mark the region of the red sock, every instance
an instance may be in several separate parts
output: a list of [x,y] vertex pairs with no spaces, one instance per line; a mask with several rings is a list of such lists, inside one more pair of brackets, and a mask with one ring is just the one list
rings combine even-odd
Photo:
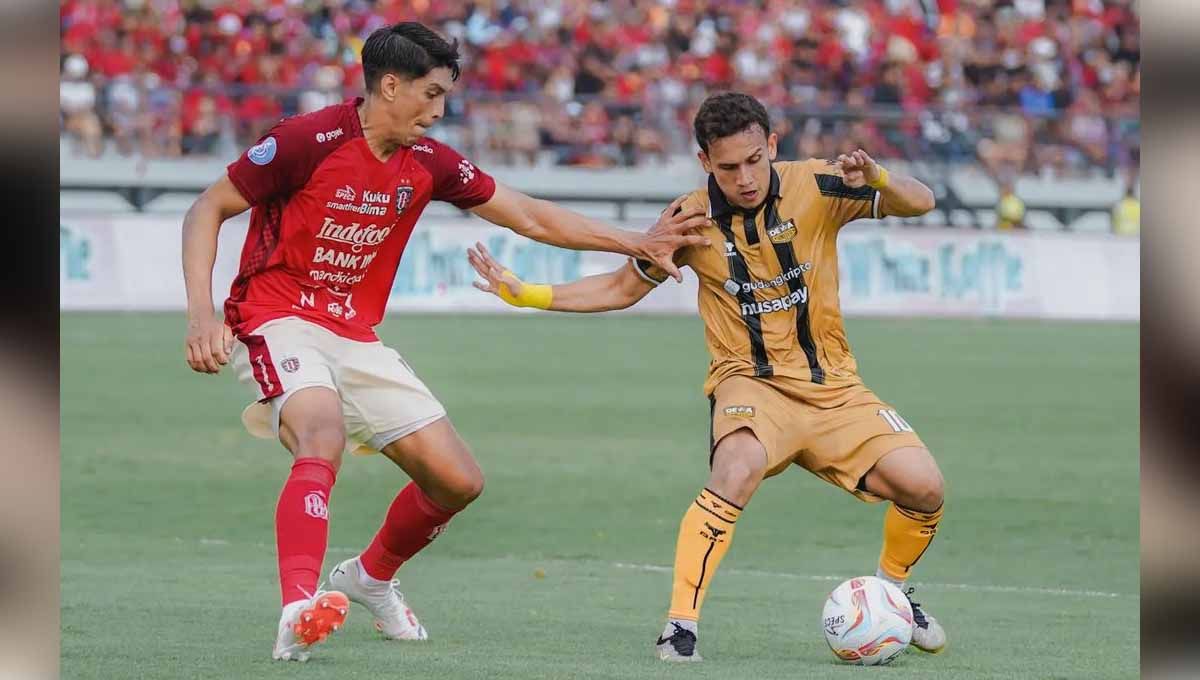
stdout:
[[442,508],[429,499],[415,483],[410,482],[397,496],[391,504],[382,526],[369,546],[359,557],[366,573],[379,580],[391,580],[402,564],[430,543],[442,530],[456,512]]
[[290,475],[281,492],[276,511],[276,532],[278,561],[283,605],[306,598],[315,593],[319,580],[320,570],[327,547],[328,531],[328,503],[336,472],[332,464],[318,457],[297,458],[291,469]]

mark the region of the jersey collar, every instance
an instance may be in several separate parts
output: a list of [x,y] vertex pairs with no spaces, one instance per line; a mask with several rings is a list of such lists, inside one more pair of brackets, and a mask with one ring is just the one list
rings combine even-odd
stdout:
[[365,101],[363,97],[356,97],[351,99],[346,100],[345,104],[348,106],[351,130],[351,136],[363,137],[364,135],[358,113],[358,107]]

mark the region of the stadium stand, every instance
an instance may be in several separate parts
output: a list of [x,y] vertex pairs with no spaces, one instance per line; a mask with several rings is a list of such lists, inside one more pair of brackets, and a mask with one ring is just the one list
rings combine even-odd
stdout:
[[705,92],[733,87],[753,94],[773,107],[785,157],[821,156],[861,145],[880,158],[908,158],[948,164],[978,163],[1001,182],[1030,173],[1046,178],[1105,176],[1129,184],[1140,162],[1140,52],[1138,11],[1132,0],[614,0],[601,2],[535,0],[63,0],[61,7],[61,128],[69,157],[232,157],[281,116],[313,110],[361,90],[357,53],[366,34],[393,21],[421,19],[462,42],[466,65],[459,93],[436,135],[482,161],[500,165],[610,167],[669,163],[672,156],[691,154],[688,121]]

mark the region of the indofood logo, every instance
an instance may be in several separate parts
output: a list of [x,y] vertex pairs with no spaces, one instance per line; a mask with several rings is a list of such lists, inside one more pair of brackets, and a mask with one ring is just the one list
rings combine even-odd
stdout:
[[320,239],[330,240],[351,245],[352,252],[360,252],[364,246],[376,246],[383,242],[390,233],[391,227],[379,228],[376,224],[371,224],[365,227],[356,222],[347,225],[337,224],[331,217],[326,217],[316,237]]

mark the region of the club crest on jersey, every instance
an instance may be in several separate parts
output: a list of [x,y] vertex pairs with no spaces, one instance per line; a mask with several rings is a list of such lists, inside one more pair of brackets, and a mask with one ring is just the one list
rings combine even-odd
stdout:
[[411,202],[414,191],[413,187],[409,186],[401,186],[396,188],[396,213],[397,217],[404,212]]
[[287,357],[281,361],[281,368],[288,373],[294,373],[298,371],[300,367],[300,362],[298,358],[294,357]]
[[790,242],[797,235],[797,229],[793,219],[790,219],[785,222],[772,227],[767,230],[768,237],[771,242],[778,244]]

